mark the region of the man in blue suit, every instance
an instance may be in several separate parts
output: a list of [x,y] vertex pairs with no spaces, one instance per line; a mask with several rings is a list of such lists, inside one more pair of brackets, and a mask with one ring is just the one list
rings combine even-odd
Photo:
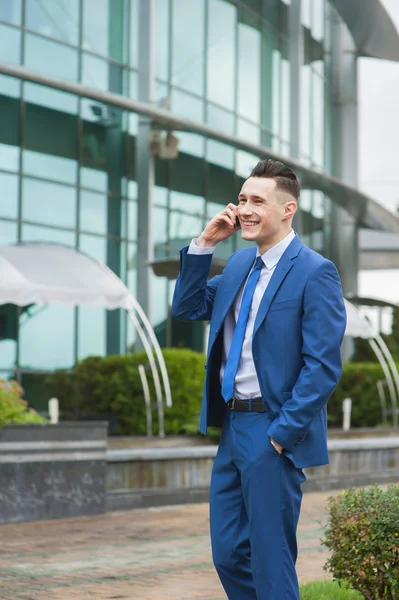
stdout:
[[[181,251],[181,265],[173,301],[173,316],[187,320],[210,320],[207,368],[199,430],[205,434],[208,426],[223,427],[212,474],[210,498],[210,519],[213,561],[229,600],[300,600],[295,566],[297,555],[296,531],[302,496],[301,485],[305,479],[302,468],[328,464],[326,405],[340,378],[342,369],[340,347],[345,330],[346,318],[339,275],[333,264],[304,245],[292,229],[292,220],[297,209],[300,187],[297,178],[290,168],[276,161],[267,160],[259,162],[244,184],[238,197],[238,206],[230,204],[210,221],[199,237]],[[243,239],[255,242],[257,246],[236,251],[230,258],[222,274],[207,281],[215,245],[240,230]]]

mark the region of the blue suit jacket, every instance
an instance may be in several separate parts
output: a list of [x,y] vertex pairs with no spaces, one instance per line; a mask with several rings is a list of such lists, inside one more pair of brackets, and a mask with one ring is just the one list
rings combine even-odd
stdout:
[[[263,399],[272,411],[273,419],[267,433],[285,448],[284,453],[300,468],[328,464],[326,405],[341,376],[342,368],[340,348],[346,325],[346,314],[339,275],[334,264],[303,245],[297,235],[279,261],[261,301],[255,322],[253,334],[253,357]],[[239,250],[231,256],[222,274],[207,281],[213,255],[187,254],[187,247],[181,251],[180,273],[176,283],[172,309],[174,317],[186,320],[211,320],[206,375],[200,421],[200,431],[205,434],[208,426],[222,427],[225,404],[221,394],[219,375],[222,357],[223,327],[226,316],[237,294],[247,277],[256,257],[256,247]]]

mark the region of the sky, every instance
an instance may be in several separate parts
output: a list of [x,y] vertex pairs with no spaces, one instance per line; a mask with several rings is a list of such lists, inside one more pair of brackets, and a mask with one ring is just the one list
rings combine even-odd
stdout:
[[[359,187],[366,193],[380,202],[394,212],[399,205],[399,63],[374,59],[362,58],[359,63]],[[399,270],[387,271],[360,271],[359,276],[359,294],[366,296],[378,297],[388,300],[399,302]],[[399,0],[380,0],[387,10],[399,31]]]

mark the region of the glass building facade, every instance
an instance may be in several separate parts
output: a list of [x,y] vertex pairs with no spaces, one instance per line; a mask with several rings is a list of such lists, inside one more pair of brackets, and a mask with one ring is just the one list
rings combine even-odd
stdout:
[[[179,248],[200,232],[207,220],[236,198],[241,185],[261,155],[240,148],[240,139],[286,158],[293,158],[316,174],[338,176],[336,161],[337,100],[334,96],[334,27],[339,19],[332,2],[325,0],[57,0],[9,0],[0,2],[0,61],[64,82],[134,100],[168,111],[174,117],[205,125],[236,140],[235,146],[193,131],[173,130],[179,141],[179,157],[167,161],[153,156],[137,142],[143,120],[139,113],[112,102],[101,101],[26,78],[0,74],[0,245],[31,241],[54,242],[78,248],[107,265],[127,284],[146,310],[162,345],[186,344],[200,350],[204,342],[202,326],[181,326],[171,321],[169,308],[174,286],[173,273],[158,274],[147,262],[177,261]],[[16,377],[25,385],[34,385],[44,374],[57,368],[67,368],[86,356],[126,352],[135,347],[136,335],[122,311],[54,306],[19,309],[9,304],[0,308],[0,377]],[[333,227],[334,201],[314,185],[303,189],[297,228],[304,242],[334,260]],[[217,247],[216,258],[223,260],[245,243],[237,235]],[[292,49],[293,10],[299,10],[298,46]],[[139,235],[143,225],[151,230],[147,253]],[[146,180],[139,171],[144,163],[155,173]],[[145,281],[140,276],[140,267],[147,270]]]

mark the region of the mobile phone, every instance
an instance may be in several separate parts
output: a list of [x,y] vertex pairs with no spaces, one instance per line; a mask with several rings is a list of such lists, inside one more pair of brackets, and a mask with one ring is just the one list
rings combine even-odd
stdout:
[[241,227],[240,222],[238,216],[236,216],[235,224],[235,228],[237,228],[237,229]]

